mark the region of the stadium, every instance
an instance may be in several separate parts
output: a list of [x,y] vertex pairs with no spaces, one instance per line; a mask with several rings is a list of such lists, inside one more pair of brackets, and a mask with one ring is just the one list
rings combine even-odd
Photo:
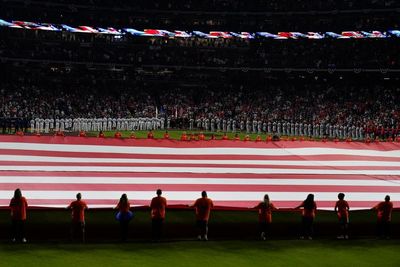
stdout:
[[400,2],[392,0],[327,0],[323,1],[277,0],[218,0],[114,1],[100,0],[80,1],[0,0],[0,266],[160,266],[249,266],[265,264],[272,266],[399,266],[400,213],[400,25],[399,20]]

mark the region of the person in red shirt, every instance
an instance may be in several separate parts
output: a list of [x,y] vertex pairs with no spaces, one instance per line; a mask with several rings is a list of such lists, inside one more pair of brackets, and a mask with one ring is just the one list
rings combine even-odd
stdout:
[[66,208],[72,210],[72,215],[71,213],[72,219],[71,233],[71,237],[73,240],[76,233],[77,232],[79,232],[81,236],[82,240],[82,242],[85,242],[85,219],[84,214],[85,212],[88,208],[87,204],[83,201],[81,199],[82,197],[80,192],[76,196],[76,200],[70,203],[70,205]]
[[243,141],[250,141],[250,139],[249,135],[246,135]]
[[203,141],[205,140],[205,134],[204,136],[203,132],[200,132],[198,136],[198,140]]
[[136,139],[136,136],[134,132],[131,132],[130,137],[130,139]]
[[338,196],[338,200],[335,205],[334,209],[337,214],[339,222],[340,228],[340,234],[337,239],[349,239],[348,234],[349,214],[349,206],[348,201],[344,200],[345,194],[343,193],[339,193]]
[[255,142],[256,141],[257,142],[261,142],[262,140],[260,135],[257,135]]
[[24,132],[20,130],[19,129],[16,133],[17,136],[24,136]]
[[190,139],[191,141],[195,141],[196,139],[196,137],[194,133],[191,133],[190,135]]
[[210,140],[216,140],[216,138],[214,134],[212,134],[210,138]]
[[28,206],[26,198],[22,196],[22,192],[19,188],[14,191],[14,196],[11,200],[9,206],[11,210],[12,230],[12,242],[17,242],[15,241],[19,240],[23,243],[27,242],[25,235],[26,211],[26,210]]
[[229,138],[225,132],[222,137],[222,140],[229,140]]
[[150,130],[147,135],[147,138],[150,139],[154,139],[154,135],[152,131]]
[[393,208],[393,204],[390,200],[390,196],[386,194],[385,199],[385,201],[383,202],[378,203],[377,205],[372,208],[377,211],[377,233],[379,237],[384,238],[389,238],[390,236],[390,232],[391,216]]
[[191,206],[195,208],[196,220],[196,224],[198,231],[198,240],[202,240],[202,239],[206,241],[208,240],[208,224],[211,208],[213,208],[213,202],[209,197],[208,199],[206,191],[202,191],[201,195],[202,197],[196,200],[194,204]]
[[180,139],[182,141],[187,141],[188,139],[186,132],[183,132]]
[[114,135],[114,139],[115,138],[119,139],[122,138],[122,136],[121,132],[117,131]]
[[164,139],[169,139],[170,137],[168,131],[166,131],[163,136]]
[[261,236],[261,240],[266,240],[267,236],[268,231],[269,233],[270,226],[272,222],[272,211],[276,209],[275,207],[270,201],[268,194],[264,194],[264,200],[253,208],[258,209],[258,218]]
[[156,194],[157,196],[152,199],[151,202],[150,206],[151,210],[152,228],[152,237],[154,241],[160,241],[162,234],[163,225],[165,218],[165,211],[167,206],[167,202],[166,198],[162,197],[162,191],[161,189],[157,189]]
[[[86,137],[86,132],[84,131],[80,131],[79,134],[80,137]],[[57,134],[55,135],[59,136],[63,136],[63,133],[61,131],[57,131]]]
[[234,137],[235,142],[236,141],[240,141],[240,139],[239,134],[236,133]]
[[126,194],[122,194],[122,195],[116,207],[114,208],[118,210],[116,217],[116,218],[120,223],[120,233],[121,241],[124,242],[127,240],[130,220],[133,218],[133,214],[130,210],[130,203],[128,199]]
[[101,131],[100,130],[98,137],[101,138],[105,138],[105,136],[103,132]]
[[307,239],[312,240],[313,230],[313,222],[314,220],[317,207],[315,202],[314,200],[314,196],[313,194],[309,194],[305,200],[298,206],[295,209],[303,208],[302,213],[302,234],[299,239],[309,238]]

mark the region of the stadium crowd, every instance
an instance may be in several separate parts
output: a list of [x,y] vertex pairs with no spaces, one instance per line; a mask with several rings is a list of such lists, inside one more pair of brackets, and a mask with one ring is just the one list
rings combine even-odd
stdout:
[[152,89],[147,92],[140,87],[133,88],[126,84],[114,85],[112,90],[101,89],[95,94],[96,84],[91,86],[78,83],[62,86],[58,83],[56,90],[49,88],[53,83],[34,83],[25,77],[18,82],[1,84],[1,126],[6,133],[11,127],[40,132],[69,131],[142,130],[165,129],[173,128],[198,129],[206,131],[268,133],[274,133],[279,135],[331,137],[363,139],[368,134],[373,133],[382,137],[395,136],[399,133],[400,123],[400,89],[395,86],[376,85],[372,86],[342,85],[320,81],[308,82],[293,81],[273,83],[263,86],[248,87],[244,85],[209,88],[176,88],[165,91]]

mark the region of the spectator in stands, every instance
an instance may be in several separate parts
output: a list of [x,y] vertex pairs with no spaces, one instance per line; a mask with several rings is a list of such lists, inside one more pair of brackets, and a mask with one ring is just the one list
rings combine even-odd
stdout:
[[302,211],[302,233],[300,237],[300,239],[307,239],[312,240],[313,232],[313,225],[317,208],[316,202],[314,200],[314,196],[313,194],[309,194],[305,200],[298,206],[294,209],[298,209],[303,208]]
[[266,240],[268,235],[270,232],[270,226],[272,222],[272,211],[276,209],[276,208],[270,200],[268,194],[264,194],[264,200],[253,208],[258,209],[258,216],[261,239]]
[[12,242],[22,241],[20,242],[25,243],[27,242],[25,235],[26,213],[27,208],[28,206],[26,198],[22,196],[21,190],[19,188],[14,191],[14,196],[11,200],[9,206],[11,210],[12,230]]
[[130,210],[130,203],[128,199],[126,194],[122,194],[120,199],[116,207],[114,208],[118,210],[116,217],[120,224],[120,238],[123,243],[127,240],[129,231],[129,223],[133,217],[133,213]]
[[150,206],[151,210],[152,228],[152,237],[153,241],[160,241],[162,237],[163,227],[164,222],[166,213],[167,202],[166,198],[162,197],[162,191],[161,189],[157,189],[156,194],[157,196],[152,199]]
[[214,205],[213,206],[213,201],[209,198],[207,197],[207,193],[206,191],[202,191],[201,196],[201,198],[197,199],[193,205],[190,206],[195,208],[196,220],[196,224],[198,232],[198,240],[202,240],[207,241],[208,239],[208,223],[210,215],[210,212]]
[[74,240],[77,233],[79,233],[81,241],[85,243],[85,212],[88,208],[86,202],[82,200],[82,198],[81,193],[77,193],[75,201],[71,202],[67,208],[71,210],[72,211],[71,216],[72,220],[71,227],[71,239]]

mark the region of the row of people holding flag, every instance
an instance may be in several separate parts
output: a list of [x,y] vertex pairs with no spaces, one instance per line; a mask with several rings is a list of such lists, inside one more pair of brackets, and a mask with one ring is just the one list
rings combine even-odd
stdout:
[[[11,211],[12,231],[12,242],[18,242],[26,243],[25,228],[28,204],[27,199],[23,197],[20,189],[16,189],[9,205]],[[202,191],[201,196],[193,204],[187,206],[195,208],[196,226],[198,233],[197,239],[208,241],[208,224],[210,217],[211,211],[214,206],[212,199],[209,198],[206,191]],[[167,199],[162,196],[162,190],[157,188],[156,195],[151,201],[149,207],[151,211],[152,229],[152,239],[159,242],[162,237],[163,225],[165,220],[167,204]],[[87,204],[82,198],[81,193],[77,193],[76,200],[71,202],[67,207],[71,212],[71,237],[74,238],[78,233],[80,241],[85,242],[85,212],[88,208]],[[317,210],[317,205],[313,194],[309,194],[305,200],[298,205],[295,209],[301,209],[302,213],[301,220],[301,228],[300,239],[307,239],[311,240],[313,237],[313,225]],[[263,200],[253,208],[258,211],[258,219],[261,239],[266,240],[271,232],[272,217],[273,211],[279,210],[269,198],[268,194],[265,194]],[[388,194],[384,200],[373,207],[372,209],[377,211],[377,216],[378,236],[386,238],[390,238],[390,227],[393,204],[390,200],[390,196]],[[129,222],[133,219],[134,215],[131,208],[131,204],[126,194],[122,194],[120,199],[115,208],[117,211],[116,218],[120,224],[120,233],[121,241],[126,241],[128,236]],[[337,202],[335,203],[334,210],[337,214],[340,231],[338,239],[348,239],[349,214],[350,208],[344,193],[339,193]]]

